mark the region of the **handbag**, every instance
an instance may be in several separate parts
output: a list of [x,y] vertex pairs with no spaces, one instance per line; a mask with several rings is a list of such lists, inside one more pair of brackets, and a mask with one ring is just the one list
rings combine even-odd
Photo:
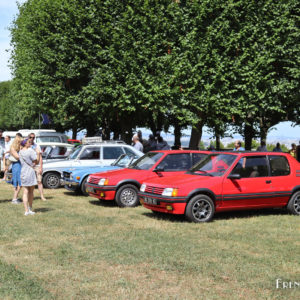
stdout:
[[14,156],[10,155],[8,159],[12,162],[17,162],[18,161]]

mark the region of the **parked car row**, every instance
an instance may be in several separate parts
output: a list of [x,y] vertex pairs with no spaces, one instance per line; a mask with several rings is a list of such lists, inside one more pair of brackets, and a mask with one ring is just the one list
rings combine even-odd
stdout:
[[[194,222],[208,222],[219,212],[233,210],[271,208],[287,208],[290,213],[300,216],[300,165],[293,157],[286,153],[264,152],[215,152],[186,150],[152,151],[144,155],[128,145],[119,143],[113,144],[83,145],[75,148],[67,160],[45,164],[44,171],[45,178],[44,182],[47,187],[54,188],[62,184],[69,190],[82,193],[104,201],[114,201],[121,207],[134,207],[141,203],[146,208],[156,213],[179,214],[185,215],[188,220]],[[111,165],[111,159],[119,156],[122,155]],[[57,176],[54,183],[53,175]],[[62,182],[58,181],[62,175]]]

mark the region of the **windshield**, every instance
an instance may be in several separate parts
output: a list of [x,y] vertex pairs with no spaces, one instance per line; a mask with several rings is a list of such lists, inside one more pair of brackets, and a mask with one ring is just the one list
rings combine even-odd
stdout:
[[146,154],[133,163],[131,165],[129,168],[136,169],[144,170],[148,170],[156,164],[156,163],[164,154],[165,153],[154,152],[150,152]]
[[81,150],[82,148],[82,146],[78,146],[74,148],[73,149],[68,158],[71,159],[76,159],[76,158]]
[[221,176],[225,173],[235,160],[236,159],[236,155],[228,154],[211,154],[202,160],[197,164],[191,168],[189,172],[196,175],[213,176]]

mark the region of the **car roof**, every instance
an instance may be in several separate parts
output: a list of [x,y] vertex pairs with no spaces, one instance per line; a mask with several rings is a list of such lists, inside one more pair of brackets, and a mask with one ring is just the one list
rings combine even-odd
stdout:
[[63,146],[70,147],[74,147],[74,145],[72,144],[67,143],[51,142],[38,142],[37,144],[40,146]]
[[169,154],[184,153],[208,153],[206,154],[212,153],[211,151],[203,150],[152,150],[148,152],[156,152]]

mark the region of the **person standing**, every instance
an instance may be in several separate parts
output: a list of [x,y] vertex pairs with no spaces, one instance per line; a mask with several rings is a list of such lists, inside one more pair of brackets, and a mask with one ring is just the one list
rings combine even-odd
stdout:
[[37,184],[37,180],[35,172],[34,167],[38,162],[37,160],[37,156],[36,152],[32,148],[32,139],[26,139],[21,142],[22,149],[19,153],[19,157],[21,165],[21,184],[24,188],[23,197],[23,202],[25,211],[24,215],[26,216],[36,214],[32,210],[34,191],[35,185]]
[[28,138],[32,140],[32,149],[36,151],[38,163],[35,165],[34,169],[36,174],[38,186],[38,188],[40,195],[42,201],[46,201],[46,197],[45,199],[44,194],[42,180],[43,165],[42,154],[40,146],[34,142],[35,140],[35,135],[36,134],[32,133],[30,134],[29,134]]
[[138,135],[134,135],[132,139],[133,141],[133,147],[138,150],[142,152],[143,152],[143,146],[141,142],[140,143]]
[[21,148],[22,136],[20,133],[17,133],[15,138],[12,143],[10,150],[10,156],[14,158],[17,161],[12,162],[12,183],[14,187],[14,190],[12,202],[14,204],[18,204],[22,202],[19,198],[18,200],[18,195],[22,187],[21,184],[21,164],[19,160],[19,152]]
[[170,150],[170,146],[168,144],[163,138],[164,137],[158,136],[157,141],[158,141],[157,144],[157,150]]
[[266,146],[266,142],[263,140],[262,140],[260,145],[257,149],[257,151],[262,152],[267,152],[268,151]]
[[296,144],[294,143],[293,142],[291,146],[293,147],[289,150],[289,154],[293,157],[296,158]]
[[283,152],[281,148],[281,146],[279,142],[275,145],[277,146],[273,149],[273,152]]
[[10,154],[11,140],[10,136],[6,135],[4,139],[5,139],[5,143],[3,159],[4,171],[4,175],[3,180],[6,180],[6,176],[11,164],[11,161],[9,159]]
[[233,151],[245,151],[245,149],[246,148],[242,147],[242,144],[240,140],[237,140],[234,145],[234,147]]

